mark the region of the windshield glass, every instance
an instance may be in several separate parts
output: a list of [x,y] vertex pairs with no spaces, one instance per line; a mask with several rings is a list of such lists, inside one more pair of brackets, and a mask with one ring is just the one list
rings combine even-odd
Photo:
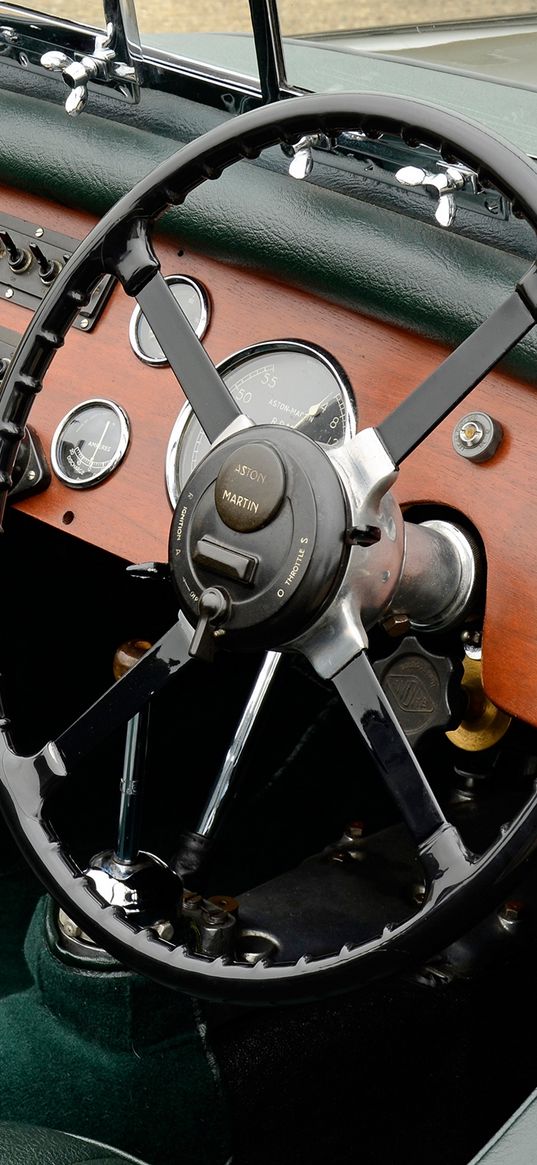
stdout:
[[[138,26],[142,43],[172,54],[202,62],[255,78],[258,74],[257,61],[252,38],[252,21],[248,0],[157,0],[136,0],[135,5]],[[39,7],[48,14],[104,29],[103,0],[44,0]]]
[[[149,33],[170,32],[176,33],[205,32],[251,32],[251,18],[248,0],[191,0],[137,0],[135,7],[140,31]],[[51,0],[39,6],[50,15],[54,15],[74,21],[102,27],[104,22],[102,0]]]
[[87,24],[95,27],[104,28],[103,4],[101,0],[87,0],[87,2],[66,0],[49,0],[39,5],[34,5],[46,14],[79,23]]
[[[280,0],[279,5],[282,37],[294,39],[285,41],[286,72],[290,83],[299,87],[321,89],[341,89],[359,87],[363,74],[356,62],[353,68],[334,62],[333,52],[378,54],[408,64],[491,79],[529,88],[537,88],[537,16],[528,12],[520,0],[414,0],[377,0],[375,4],[359,0],[343,5],[336,0]],[[297,38],[305,39],[331,53],[331,68],[328,57],[318,56],[317,63],[312,66],[311,47],[307,57]]]
[[[287,82],[298,88],[317,91],[391,87],[386,71],[374,66],[374,60],[393,61],[392,80],[396,69],[421,68],[493,80],[528,89],[537,89],[537,14],[526,13],[520,0],[379,0],[353,0],[343,5],[340,0],[278,0]],[[136,11],[142,42],[167,52],[253,77],[258,74],[252,34],[249,0],[136,0]],[[104,27],[102,0],[53,0],[42,6],[49,14]],[[402,73],[397,82],[400,92],[406,91]],[[364,53],[371,63],[365,66]]]
[[334,32],[350,30],[381,29],[412,25],[429,25],[435,22],[466,21],[524,14],[529,10],[517,0],[426,0],[401,0],[378,0],[374,3],[358,0],[342,5],[340,0],[279,0],[279,10],[283,36],[309,35],[321,32]]

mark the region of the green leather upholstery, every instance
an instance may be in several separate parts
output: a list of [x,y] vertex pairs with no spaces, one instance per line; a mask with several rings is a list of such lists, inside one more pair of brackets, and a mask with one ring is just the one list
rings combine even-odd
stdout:
[[470,1163],[470,1165],[479,1165],[483,1162],[487,1165],[532,1165],[537,1159],[537,1090],[535,1090],[498,1132]]
[[[453,344],[461,340],[509,295],[517,278],[528,268],[528,260],[371,204],[244,162],[192,193],[183,207],[170,211],[163,222],[185,244],[226,261],[253,267],[376,317]],[[137,181],[178,148],[178,140],[87,114],[75,120],[66,117],[63,107],[31,97],[0,91],[0,181],[100,214]],[[510,363],[520,374],[535,380],[537,338],[533,332],[517,349]]]
[[137,1162],[142,1165],[137,1159],[101,1144],[58,1131],[22,1124],[0,1123],[0,1165],[80,1165],[88,1160],[95,1165],[121,1165],[125,1162]]

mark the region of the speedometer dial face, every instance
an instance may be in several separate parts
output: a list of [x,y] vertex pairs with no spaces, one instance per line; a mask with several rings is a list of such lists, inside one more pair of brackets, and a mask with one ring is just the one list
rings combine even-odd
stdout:
[[55,473],[64,483],[73,488],[87,488],[97,484],[109,476],[123,458],[129,442],[130,431],[128,418],[123,409],[112,401],[96,398],[80,403],[68,412],[60,423],[53,436],[51,447],[51,458]]
[[[246,415],[257,424],[272,424],[295,428],[324,445],[335,445],[350,438],[356,432],[356,413],[351,386],[341,366],[327,353],[315,346],[298,341],[276,341],[254,345],[234,354],[218,366],[222,378]],[[175,505],[185,482],[209,450],[209,442],[187,403],[178,417],[169,441],[166,468],[167,487],[171,503]]]

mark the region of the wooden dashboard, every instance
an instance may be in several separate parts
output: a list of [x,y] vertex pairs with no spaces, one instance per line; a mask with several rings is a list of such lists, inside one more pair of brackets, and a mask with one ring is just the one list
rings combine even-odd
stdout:
[[[400,503],[436,502],[467,514],[482,536],[487,556],[487,594],[484,651],[484,677],[488,695],[500,706],[537,726],[534,686],[537,673],[537,539],[534,533],[537,504],[533,473],[537,435],[537,402],[532,388],[500,373],[491,373],[469,398],[472,409],[484,409],[501,422],[505,437],[493,459],[484,465],[465,461],[454,452],[450,436],[456,420],[469,410],[467,405],[458,410],[405,462],[396,490]],[[130,417],[132,432],[128,453],[117,471],[104,483],[90,490],[71,490],[54,477],[48,491],[18,504],[20,508],[44,522],[131,561],[166,560],[171,511],[165,487],[165,457],[170,432],[185,398],[169,368],[147,366],[136,357],[129,344],[128,329],[134,303],[117,287],[92,333],[72,330],[55,360],[30,418],[49,456],[52,433],[69,408],[93,395],[107,397],[122,405]],[[209,294],[213,313],[204,343],[214,362],[247,345],[266,340],[289,338],[315,342],[334,354],[347,372],[358,402],[360,427],[376,424],[446,356],[447,349],[248,271],[236,269],[182,250],[171,239],[157,236],[156,247],[165,274],[183,273],[201,280]],[[0,186],[4,212],[80,239],[94,224],[94,218]],[[0,325],[22,333],[30,320],[29,310],[3,299],[0,303]]]

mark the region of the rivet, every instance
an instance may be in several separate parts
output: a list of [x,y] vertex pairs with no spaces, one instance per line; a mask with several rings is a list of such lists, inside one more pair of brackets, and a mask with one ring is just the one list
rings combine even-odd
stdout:
[[11,299],[14,296],[14,292],[13,288],[8,288],[5,292],[5,298]]
[[87,317],[83,317],[80,321],[80,327],[83,329],[87,329],[89,325],[89,320]]

